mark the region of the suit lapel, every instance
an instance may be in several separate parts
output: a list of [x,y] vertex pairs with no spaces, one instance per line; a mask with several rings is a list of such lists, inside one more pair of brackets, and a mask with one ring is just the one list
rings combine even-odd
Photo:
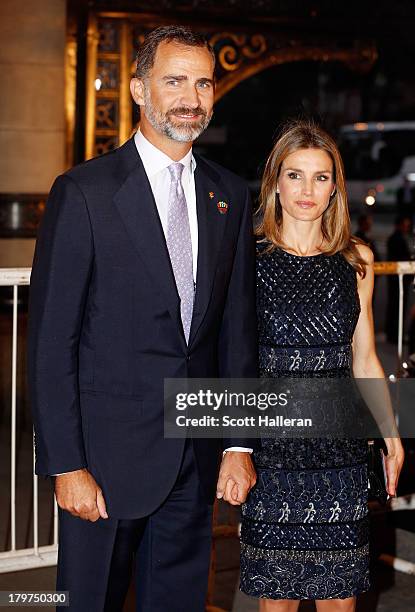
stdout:
[[140,258],[163,297],[171,316],[181,331],[182,340],[185,344],[180,314],[180,304],[163,230],[149,181],[132,138],[124,146],[120,148],[122,172],[127,175],[113,198],[128,234]]
[[221,214],[218,209],[217,202],[228,202],[228,197],[224,191],[218,174],[199,156],[195,156],[197,163],[195,174],[196,200],[198,225],[198,250],[197,271],[195,300],[189,341],[189,345],[191,345],[203,320],[209,305],[216,270],[218,263],[218,257],[227,220],[227,214]]
[[[182,342],[186,348],[180,313],[180,302],[164,234],[149,181],[134,142],[133,137],[117,150],[119,156],[118,175],[120,186],[113,199],[128,234],[140,258],[163,297],[172,318],[180,331]],[[209,306],[220,249],[228,215],[219,213],[218,202],[230,202],[219,176],[200,156],[195,156],[197,161],[195,181],[198,228],[198,256],[195,300],[189,340],[189,347],[194,340]]]

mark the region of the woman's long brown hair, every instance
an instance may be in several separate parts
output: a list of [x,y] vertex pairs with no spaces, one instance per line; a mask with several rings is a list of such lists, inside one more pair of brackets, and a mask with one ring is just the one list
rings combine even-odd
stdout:
[[267,246],[263,252],[269,252],[278,247],[282,248],[286,247],[282,239],[282,209],[277,192],[277,184],[282,164],[287,156],[301,149],[313,148],[325,151],[330,157],[333,163],[334,174],[333,179],[336,185],[336,189],[327,208],[322,216],[322,231],[325,248],[320,252],[330,255],[340,252],[363,279],[365,275],[367,262],[360,256],[357,245],[365,243],[351,234],[351,226],[348,206],[343,164],[339,150],[333,139],[320,127],[312,121],[300,120],[293,120],[284,126],[267,160],[263,176],[260,195],[260,204],[256,214],[255,233]]

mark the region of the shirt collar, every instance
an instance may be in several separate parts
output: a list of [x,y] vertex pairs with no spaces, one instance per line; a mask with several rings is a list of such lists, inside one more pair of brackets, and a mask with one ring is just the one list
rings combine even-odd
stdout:
[[[142,134],[138,129],[134,136],[135,144],[149,179],[175,162],[172,159],[155,146]],[[182,163],[189,174],[193,174],[196,167],[196,161],[190,148],[189,152],[178,162]]]

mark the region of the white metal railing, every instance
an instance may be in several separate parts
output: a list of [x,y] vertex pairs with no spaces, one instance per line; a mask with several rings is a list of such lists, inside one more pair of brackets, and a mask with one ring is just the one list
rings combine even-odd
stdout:
[[[57,561],[58,539],[58,517],[56,499],[54,503],[54,528],[53,545],[39,546],[38,535],[38,477],[33,473],[33,548],[16,549],[16,402],[17,380],[17,355],[18,347],[17,342],[18,320],[18,287],[30,285],[30,268],[0,268],[0,286],[6,286],[13,287],[12,359],[11,425],[11,473],[10,477],[11,495],[11,545],[10,550],[0,553],[0,573],[50,566],[55,565]],[[409,262],[379,262],[375,264],[375,274],[380,275],[397,274],[399,279],[399,309],[398,332],[398,358],[402,359],[403,341],[403,276],[409,274],[415,274],[415,261]],[[401,510],[415,507],[415,494],[392,500],[390,510]],[[395,563],[398,570],[401,560],[392,557],[385,562]],[[415,564],[410,564],[410,573],[414,571]],[[403,563],[408,565],[408,561]]]
[[400,362],[402,361],[403,349],[403,328],[404,320],[403,322],[404,308],[404,292],[403,279],[404,275],[415,275],[415,261],[398,262],[390,261],[386,261],[384,262],[375,262],[374,266],[376,275],[398,275],[399,285],[399,305],[398,328],[398,358]]
[[57,561],[58,539],[58,518],[56,500],[54,504],[54,524],[53,545],[39,546],[38,510],[39,506],[38,491],[38,477],[33,473],[33,548],[17,549],[16,544],[16,412],[18,345],[18,287],[30,285],[30,268],[0,269],[0,286],[6,286],[13,287],[12,338],[11,386],[11,462],[10,485],[11,489],[10,502],[10,520],[11,543],[10,550],[0,553],[0,573],[5,573],[15,571],[55,565]]

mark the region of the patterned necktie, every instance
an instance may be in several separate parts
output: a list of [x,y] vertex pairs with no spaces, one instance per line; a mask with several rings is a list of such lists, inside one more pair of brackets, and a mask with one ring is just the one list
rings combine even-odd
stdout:
[[167,236],[166,240],[180,301],[181,316],[186,342],[188,342],[192,317],[194,298],[193,263],[190,227],[186,200],[181,180],[184,165],[178,162],[171,164],[168,168],[171,178],[169,198],[167,229]]

